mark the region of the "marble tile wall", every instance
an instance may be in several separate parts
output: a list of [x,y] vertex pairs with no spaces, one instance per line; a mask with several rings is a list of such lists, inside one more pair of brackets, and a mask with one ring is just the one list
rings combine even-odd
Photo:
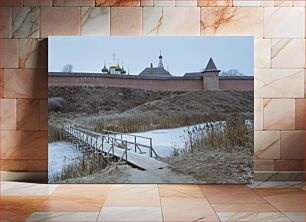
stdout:
[[303,170],[305,125],[305,90],[306,86],[305,57],[305,1],[301,0],[0,0],[0,90],[1,170],[12,171],[47,171],[47,37],[51,35],[149,35],[236,36],[234,35],[255,36],[255,58],[255,169],[258,175],[257,179],[270,177],[277,174],[274,178],[285,178],[288,172],[297,174]]

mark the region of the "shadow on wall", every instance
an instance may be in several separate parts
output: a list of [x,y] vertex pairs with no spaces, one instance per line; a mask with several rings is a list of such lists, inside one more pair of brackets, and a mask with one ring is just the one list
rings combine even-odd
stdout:
[[1,180],[6,180],[27,182],[31,181],[47,183],[48,179],[48,135],[47,131],[48,127],[48,105],[47,101],[48,95],[48,73],[47,69],[48,43],[48,39],[19,39],[18,64],[15,69],[6,69],[5,72],[1,68],[0,97],[9,100],[16,100],[13,108],[17,111],[9,110],[5,112],[14,112],[14,125],[10,131],[1,125],[1,172]]

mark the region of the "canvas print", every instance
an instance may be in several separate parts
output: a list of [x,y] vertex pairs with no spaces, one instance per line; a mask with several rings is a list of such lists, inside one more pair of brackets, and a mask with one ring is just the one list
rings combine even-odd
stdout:
[[83,37],[53,36],[48,39],[48,104],[49,112],[48,147],[49,183],[204,183],[221,183],[240,184],[251,183],[253,179],[254,103],[253,37]]

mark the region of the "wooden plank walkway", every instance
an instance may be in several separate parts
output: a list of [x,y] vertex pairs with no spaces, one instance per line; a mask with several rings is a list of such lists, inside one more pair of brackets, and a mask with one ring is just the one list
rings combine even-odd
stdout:
[[132,165],[144,170],[155,170],[165,168],[167,164],[152,157],[142,154],[135,152],[136,149],[128,149],[128,143],[133,146],[133,143],[128,141],[116,138],[110,135],[106,135],[98,133],[85,129],[72,126],[64,127],[64,132],[73,137],[81,142],[85,144],[89,147],[91,151],[97,152],[101,152],[105,155],[115,156],[119,159],[119,163],[122,159]]

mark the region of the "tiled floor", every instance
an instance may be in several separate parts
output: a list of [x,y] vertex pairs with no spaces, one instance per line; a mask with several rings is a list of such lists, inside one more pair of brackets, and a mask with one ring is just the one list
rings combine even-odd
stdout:
[[182,221],[186,222],[197,221],[279,221],[305,221],[305,188],[303,182],[267,182],[263,183],[257,182],[252,186],[240,185],[157,185],[153,184],[145,185],[54,185],[8,182],[1,182],[0,217],[0,221],[132,221]]

